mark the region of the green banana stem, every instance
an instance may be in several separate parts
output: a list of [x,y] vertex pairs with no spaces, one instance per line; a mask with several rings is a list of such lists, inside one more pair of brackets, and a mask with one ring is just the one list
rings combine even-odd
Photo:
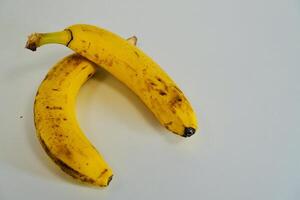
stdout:
[[34,33],[29,36],[25,47],[30,50],[35,51],[36,49],[37,48],[43,45],[51,43],[55,43],[62,44],[67,46],[72,39],[73,39],[72,32],[68,29],[66,29],[66,30],[58,32],[46,33]]

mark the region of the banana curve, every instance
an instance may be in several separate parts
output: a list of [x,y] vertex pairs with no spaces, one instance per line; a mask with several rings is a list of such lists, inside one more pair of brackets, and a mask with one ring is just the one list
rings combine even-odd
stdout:
[[96,70],[94,64],[77,54],[73,54],[65,58],[53,67],[42,82],[36,95],[34,106],[34,120],[38,138],[42,146],[50,158],[65,172],[71,176],[84,182],[102,186],[107,186],[111,180],[113,175],[111,169],[98,152],[84,135],[77,122],[74,109],[75,105],[75,99],[78,91],[85,81],[93,75]]

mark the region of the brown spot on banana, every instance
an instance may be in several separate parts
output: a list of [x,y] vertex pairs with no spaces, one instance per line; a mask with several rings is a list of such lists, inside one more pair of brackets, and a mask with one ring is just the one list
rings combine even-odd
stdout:
[[162,90],[160,90],[159,93],[161,96],[164,96],[168,94]]
[[53,107],[50,106],[46,106],[46,109],[55,110],[61,110],[64,109],[60,106],[51,106]]
[[102,62],[104,63],[111,67],[113,65],[114,61],[113,59],[106,59]]
[[59,125],[56,124],[52,125],[53,130],[54,129],[57,128],[59,128]]
[[104,169],[100,174],[98,177],[99,178],[101,178],[108,170],[109,169]]
[[147,90],[147,92],[149,92],[154,89],[154,87],[157,85],[149,79],[147,79],[146,78],[145,83]]
[[[70,159],[72,159],[72,153],[69,149],[67,145],[64,145],[60,146],[58,151],[58,155],[63,155]],[[60,137],[64,136],[62,134],[58,134],[59,138]]]
[[135,51],[134,52],[135,54],[139,59],[140,55]]
[[143,75],[145,76],[147,72],[147,69],[145,67],[142,71]]
[[173,123],[171,120],[170,122],[164,123],[164,125],[168,130],[170,125],[171,126]]
[[151,85],[153,86],[157,86],[154,82],[150,82]]
[[159,77],[156,77],[156,80],[160,82],[163,86],[166,92],[167,90],[168,92],[168,86],[164,80]]
[[[78,54],[73,54],[72,57],[72,59],[68,59],[68,60],[62,62],[65,62],[65,65],[68,65],[72,63],[77,66],[78,65],[82,62],[82,56]],[[60,68],[58,69],[62,70],[65,68]],[[53,68],[56,69],[57,65],[56,67]]]
[[170,103],[172,107],[181,106],[182,98],[179,96],[175,96],[170,102]]
[[[78,171],[72,168],[60,159],[55,156],[48,147],[42,138],[38,135],[39,140],[43,148],[48,155],[63,171],[71,176],[76,179],[78,179],[85,183],[87,183],[94,184],[95,182],[96,181],[89,177],[86,177],[88,176],[82,174]],[[101,187],[109,185],[110,182],[112,178],[112,176],[108,178],[107,185],[98,185],[101,186]],[[88,164],[89,163],[85,164],[88,165]]]
[[82,70],[86,69],[87,65],[86,65],[82,67],[81,70]]
[[61,79],[58,84],[60,85],[58,86],[61,86],[65,80],[66,79]]

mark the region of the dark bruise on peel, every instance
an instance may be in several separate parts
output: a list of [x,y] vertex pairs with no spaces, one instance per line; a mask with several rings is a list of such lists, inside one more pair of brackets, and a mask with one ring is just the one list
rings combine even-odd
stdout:
[[[67,145],[64,145],[60,147],[59,154],[60,154],[64,155],[70,159],[72,158],[72,153],[69,149]],[[63,137],[63,134],[59,133],[57,133],[55,134],[59,137]]]
[[76,54],[71,57],[73,58],[69,60],[72,62],[74,62],[74,65],[78,66],[82,61],[82,56],[78,54]]
[[161,90],[160,89],[159,93],[162,97],[163,96],[167,95],[167,93]]
[[[84,182],[91,183],[89,184],[93,184],[96,182],[93,179],[88,177],[73,169],[64,162],[61,160],[57,158],[52,154],[50,150],[45,143],[43,139],[39,136],[38,137],[40,142],[43,148],[48,155],[63,171],[71,176],[76,179],[78,179]],[[105,185],[101,185],[99,186],[103,186]]]

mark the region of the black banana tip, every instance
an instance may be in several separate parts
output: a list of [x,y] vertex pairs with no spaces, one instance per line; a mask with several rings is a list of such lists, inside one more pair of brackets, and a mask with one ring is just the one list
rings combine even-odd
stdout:
[[111,181],[113,177],[113,175],[111,175],[108,180],[107,183],[108,186]]
[[28,43],[28,41],[25,47],[26,48],[32,51],[36,51],[37,47],[35,43]]
[[194,128],[190,127],[185,127],[183,137],[189,137],[193,135],[196,131]]

